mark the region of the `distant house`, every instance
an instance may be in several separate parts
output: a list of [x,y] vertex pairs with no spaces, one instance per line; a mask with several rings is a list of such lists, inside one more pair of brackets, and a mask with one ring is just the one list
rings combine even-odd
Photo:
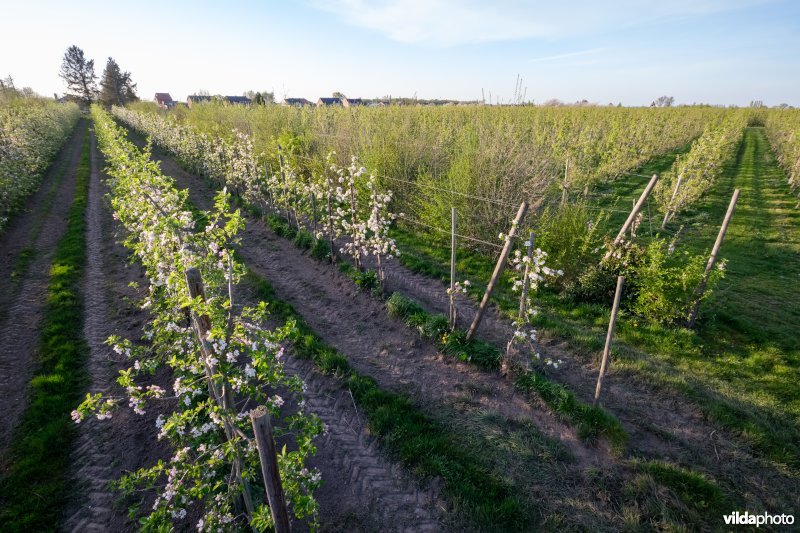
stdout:
[[323,97],[318,100],[316,105],[319,107],[325,106],[326,107],[338,106],[345,107],[352,107],[366,105],[366,102],[360,98],[355,98],[349,99],[345,97]]
[[285,98],[282,104],[288,106],[301,107],[310,106],[314,105],[312,102],[304,98]]
[[341,98],[331,97],[322,97],[317,100],[316,107],[324,107],[339,106],[343,106]]
[[247,105],[251,105],[251,99],[243,96],[223,96],[195,95],[191,95],[187,97],[187,104],[189,108],[198,103],[216,101],[224,101],[232,104]]
[[162,109],[166,109],[174,107],[176,103],[172,98],[169,93],[155,93],[155,102],[157,103],[158,107]]
[[224,98],[227,102],[232,104],[249,105],[251,104],[251,99],[247,97],[243,96],[225,96]]
[[187,105],[190,109],[194,104],[202,102],[207,102],[211,101],[211,96],[205,95],[191,95],[187,97]]

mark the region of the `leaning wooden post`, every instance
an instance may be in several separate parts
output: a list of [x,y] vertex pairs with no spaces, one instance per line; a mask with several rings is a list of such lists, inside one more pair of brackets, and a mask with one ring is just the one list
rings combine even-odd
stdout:
[[[207,335],[211,328],[210,318],[207,314],[200,315],[192,312],[191,315],[194,329],[203,357],[207,383],[210,395],[226,412],[234,409],[235,405],[230,389],[223,383],[221,389],[216,388],[214,377],[217,373],[217,367],[211,361],[217,358],[213,348],[208,340]],[[252,517],[255,510],[253,504],[249,481],[241,475],[244,470],[244,464],[236,447],[235,452],[235,476],[242,489],[242,498],[248,517]],[[190,297],[196,299],[205,300],[204,288],[200,271],[196,268],[188,268],[185,272],[185,279]],[[228,441],[234,441],[236,434],[227,414],[223,418],[223,425]]]
[[650,180],[644,191],[643,191],[628,217],[616,237],[613,243],[613,248],[620,244],[629,228],[630,228],[638,213],[641,209],[649,195],[653,189],[658,179],[658,175],[654,174]]
[[618,313],[622,289],[624,282],[624,276],[618,276],[616,288],[612,310],[603,353],[594,398],[593,405],[596,406],[599,400],[601,389],[607,366],[612,344],[615,325]]
[[269,412],[265,406],[258,406],[250,412],[250,416],[255,436],[268,502],[273,520],[275,533],[287,533],[291,531],[289,517],[277,462],[277,455],[273,438]]
[[724,219],[705,269],[704,275],[695,292],[695,301],[688,320],[688,327],[693,329],[698,313],[700,304],[705,291],[710,274],[716,262],[718,253],[724,238],[740,193],[740,189],[736,189],[731,199]]
[[496,265],[477,312],[465,339],[470,340],[474,335],[488,306],[490,296],[498,281],[509,256],[517,230],[528,209],[528,203],[524,201],[521,204],[507,236],[506,241]]
[[665,215],[661,225],[661,229],[664,230],[672,212],[672,206],[673,202],[677,195],[680,186],[682,181],[682,175],[679,175],[675,186],[667,207]]
[[568,180],[567,180],[569,165],[569,160],[568,157],[565,164],[564,177],[562,187],[562,192],[561,205],[563,206],[567,203],[568,185]]

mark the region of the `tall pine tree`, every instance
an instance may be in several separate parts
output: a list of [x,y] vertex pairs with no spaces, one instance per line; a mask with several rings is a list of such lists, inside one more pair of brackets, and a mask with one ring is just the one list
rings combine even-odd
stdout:
[[109,57],[100,84],[101,88],[99,100],[102,104],[108,107],[115,105],[121,106],[127,103],[139,99],[135,93],[136,84],[132,82],[130,73],[121,71],[120,67],[113,58]]
[[68,48],[64,56],[59,76],[65,80],[69,93],[88,106],[93,102],[97,93],[96,81],[97,77],[94,70],[94,60],[86,60],[83,51],[75,45]]

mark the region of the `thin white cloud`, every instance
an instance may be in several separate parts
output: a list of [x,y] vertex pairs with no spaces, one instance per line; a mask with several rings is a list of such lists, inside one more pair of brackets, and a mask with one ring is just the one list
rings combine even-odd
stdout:
[[535,63],[546,62],[590,55],[598,53],[607,50],[604,48],[595,48],[578,51],[534,58],[527,61],[530,63]]
[[550,0],[495,0],[491,2],[472,0],[306,0],[317,8],[334,14],[350,25],[376,31],[395,41],[410,43],[430,43],[448,46],[464,44],[539,38],[556,38],[626,28],[677,17],[700,16],[770,2],[774,0],[676,0],[654,3],[635,0],[611,0],[600,2],[593,0],[574,0],[570,2],[554,2]]

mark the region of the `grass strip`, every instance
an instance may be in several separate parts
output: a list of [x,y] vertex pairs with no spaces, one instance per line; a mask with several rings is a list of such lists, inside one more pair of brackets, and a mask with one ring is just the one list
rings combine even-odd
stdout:
[[52,531],[58,529],[64,505],[71,490],[68,477],[71,450],[76,430],[69,413],[79,401],[86,379],[85,362],[89,348],[83,336],[83,310],[80,292],[80,285],[85,266],[86,226],[85,215],[88,197],[90,144],[84,136],[83,150],[76,172],[76,186],[74,198],[68,214],[66,232],[57,245],[51,266],[35,373],[30,385],[28,406],[14,434],[10,449],[8,467],[0,484],[0,520],[4,531]]
[[423,414],[405,396],[380,389],[373,379],[359,374],[351,368],[346,358],[319,338],[290,305],[278,299],[272,285],[248,269],[245,279],[254,287],[257,297],[269,304],[272,315],[295,325],[291,338],[297,355],[312,360],[323,373],[333,374],[343,379],[351,391],[359,407],[366,415],[370,429],[389,453],[416,474],[422,477],[438,477],[442,479],[445,492],[456,512],[466,512],[481,529],[517,531],[526,530],[531,526],[533,509],[517,496],[517,490],[505,480],[497,476],[488,468],[477,454],[460,445],[460,438]]
[[[531,371],[519,377],[516,382],[517,388],[530,392],[536,392],[557,415],[577,428],[579,437],[588,442],[595,442],[601,437],[606,437],[616,453],[622,453],[628,442],[628,435],[618,420],[603,409],[582,403],[572,392],[562,385],[554,383],[542,374]],[[495,346],[477,339],[466,340],[466,332],[459,330],[450,332],[447,316],[428,313],[416,302],[395,292],[386,302],[388,313],[403,320],[408,326],[416,329],[422,336],[433,340],[441,351],[465,362],[471,362],[486,370],[499,370],[503,352]]]

